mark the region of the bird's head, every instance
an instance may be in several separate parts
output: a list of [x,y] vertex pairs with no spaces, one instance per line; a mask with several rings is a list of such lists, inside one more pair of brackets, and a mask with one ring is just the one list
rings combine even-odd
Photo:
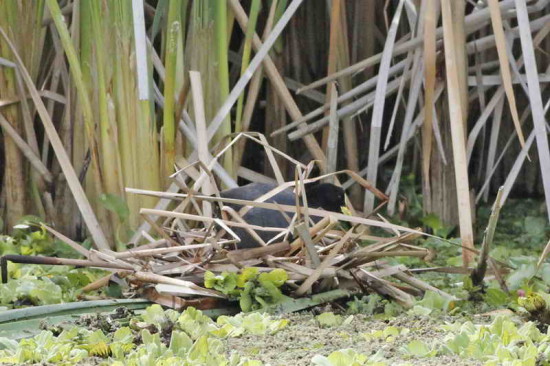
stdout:
[[309,207],[321,208],[333,212],[341,212],[341,207],[345,205],[345,193],[342,188],[330,183],[320,183],[318,184],[310,184],[305,187]]

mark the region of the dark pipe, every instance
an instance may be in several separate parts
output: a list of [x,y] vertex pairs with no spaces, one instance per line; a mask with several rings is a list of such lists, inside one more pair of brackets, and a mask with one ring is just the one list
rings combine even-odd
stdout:
[[39,256],[13,255],[5,255],[0,258],[0,263],[2,279],[2,283],[7,283],[8,277],[7,264],[8,260],[14,263],[31,264],[54,265],[68,265],[78,267],[87,267],[110,268],[125,270],[133,270],[132,265],[112,263],[100,261],[95,261],[79,259],[62,258]]

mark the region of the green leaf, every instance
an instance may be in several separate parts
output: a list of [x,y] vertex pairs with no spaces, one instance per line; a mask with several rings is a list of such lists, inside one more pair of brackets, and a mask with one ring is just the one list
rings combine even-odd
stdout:
[[354,314],[374,315],[377,312],[382,310],[383,305],[383,301],[382,297],[376,294],[370,294],[372,295],[365,296],[360,299],[356,298],[356,297],[351,301],[347,303],[349,313]]
[[283,269],[278,268],[269,272],[265,272],[260,274],[258,279],[261,284],[263,284],[267,282],[272,282],[275,286],[280,287],[288,280],[288,276],[287,272]]
[[231,317],[225,316],[220,316],[217,320],[217,324],[222,328],[215,334],[221,337],[237,337],[246,334],[261,335],[274,334],[288,325],[288,320],[284,319],[277,320],[273,319],[270,315],[257,312],[249,314],[241,313]]
[[215,275],[215,274],[207,270],[204,277],[204,283],[206,288],[213,288],[225,294],[232,294],[237,286],[237,276],[235,273],[225,272],[219,275]]
[[388,337],[392,336],[394,337],[399,335],[399,329],[393,326],[387,326],[383,331],[383,336],[387,338]]
[[334,351],[327,357],[319,355],[315,355],[312,360],[312,364],[319,366],[354,366],[369,365],[368,360],[368,356],[360,353],[352,349],[344,349],[342,350]]
[[542,278],[545,284],[550,286],[550,263],[543,263],[540,269],[540,275]]
[[16,351],[18,347],[18,342],[14,340],[8,338],[2,337],[0,337],[0,350],[4,350],[7,349],[11,351]]
[[108,210],[114,212],[123,223],[129,216],[129,209],[125,200],[121,197],[117,195],[108,193],[106,194],[101,194],[99,198],[100,203]]
[[109,345],[112,355],[115,359],[122,358],[131,351],[134,347],[134,337],[132,332],[129,327],[122,327],[117,329],[113,335],[113,342]]
[[168,319],[166,316],[164,311],[160,305],[155,304],[146,308],[145,312],[142,316],[143,320],[148,323],[154,325],[160,330],[168,323]]
[[238,277],[237,282],[237,286],[241,288],[244,288],[247,282],[254,280],[255,280],[258,275],[259,271],[260,270],[256,267],[249,267],[243,269]]
[[171,337],[169,349],[176,355],[180,357],[185,357],[190,348],[192,347],[193,343],[192,339],[184,332],[177,331],[173,331]]
[[122,290],[121,286],[117,283],[109,283],[108,287],[105,290],[105,294],[110,297],[117,298],[122,298],[123,296]]
[[445,298],[439,294],[433,291],[427,291],[424,295],[423,299],[417,302],[415,306],[409,311],[413,314],[418,315],[428,315],[434,311],[442,311],[446,312],[449,308],[451,300]]
[[509,297],[505,292],[498,288],[490,288],[486,290],[486,291],[484,298],[487,303],[492,306],[499,307],[506,305],[509,301]]
[[470,342],[470,338],[466,332],[461,332],[446,342],[446,346],[448,350],[455,354],[460,354],[463,349],[466,349]]
[[341,325],[343,321],[342,316],[338,315],[336,315],[332,312],[326,312],[319,315],[315,318],[318,323],[320,327],[326,328],[333,327]]
[[535,238],[544,237],[547,224],[547,220],[541,217],[526,216],[524,220],[524,228],[527,234]]
[[445,238],[451,233],[454,228],[453,226],[446,226],[436,214],[430,213],[422,218],[421,220],[423,224],[431,229],[434,235],[439,236]]
[[416,357],[434,357],[437,352],[436,350],[430,350],[430,348],[423,342],[418,340],[414,340],[407,344],[406,349],[406,353]]
[[113,341],[116,342],[129,343],[133,342],[134,338],[133,334],[130,328],[128,327],[122,327],[117,329],[113,335]]
[[251,292],[254,287],[253,283],[249,282],[245,285],[245,286],[243,291],[240,296],[239,303],[240,307],[243,312],[248,312],[254,310],[254,303],[253,301]]
[[180,316],[177,321],[177,328],[185,332],[189,335],[191,339],[195,340],[199,338],[203,335],[217,329],[216,325],[211,318],[205,315],[199,310],[192,307],[188,307]]
[[223,365],[227,363],[224,353],[223,344],[220,340],[202,335],[192,346],[187,356],[190,361],[189,364],[196,365]]
[[520,265],[518,269],[513,272],[508,278],[507,281],[511,290],[514,290],[519,288],[527,281],[534,277],[536,273],[536,265],[533,261],[533,263],[525,264]]
[[0,236],[0,253],[1,255],[14,254],[20,254],[19,250],[16,246],[16,242],[15,239],[9,236]]
[[[62,300],[62,292],[61,287],[57,285],[48,279],[36,279],[36,277],[27,277],[16,281],[12,281],[5,285],[0,285],[0,298],[5,299],[4,294],[11,297],[11,301],[29,299],[34,305],[43,305],[60,303]],[[5,288],[7,293],[3,293]]]

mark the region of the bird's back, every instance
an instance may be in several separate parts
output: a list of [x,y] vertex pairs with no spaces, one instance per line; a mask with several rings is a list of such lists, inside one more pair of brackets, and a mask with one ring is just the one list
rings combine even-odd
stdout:
[[[318,184],[314,185],[306,186],[309,207],[316,208],[322,208],[336,212],[344,205],[344,193],[341,188],[328,184]],[[256,207],[252,207],[242,218],[249,224],[262,227],[283,228],[288,228],[289,222],[286,217],[278,209],[271,209]],[[247,185],[220,192],[221,198],[228,198],[253,201],[279,186],[275,184],[259,183],[252,183]],[[264,202],[295,206],[296,202],[296,198],[292,189],[288,188],[263,201]],[[256,247],[260,245],[246,230],[238,228],[234,228],[234,232],[240,237],[241,243],[237,246],[240,248],[247,248]],[[273,231],[269,231],[255,230],[265,243],[269,241],[278,234]],[[244,206],[239,204],[228,203],[224,204],[238,211]],[[314,222],[318,222],[322,218],[318,216],[309,216]],[[292,217],[292,214],[288,214],[287,217]]]
[[[265,227],[284,228],[288,227],[288,222],[281,212],[265,208],[253,207],[242,217],[248,224]],[[229,198],[253,201],[279,186],[275,184],[259,183],[252,183],[247,185],[223,191],[219,194],[223,198]],[[295,195],[290,189],[286,189],[265,200],[265,202],[276,203],[284,205],[295,205]],[[238,248],[247,248],[260,246],[245,229],[234,228],[235,233],[240,237],[241,241]],[[256,233],[266,242],[272,239],[277,233],[270,231],[263,231],[257,230]],[[244,206],[231,203],[224,204],[238,211]]]

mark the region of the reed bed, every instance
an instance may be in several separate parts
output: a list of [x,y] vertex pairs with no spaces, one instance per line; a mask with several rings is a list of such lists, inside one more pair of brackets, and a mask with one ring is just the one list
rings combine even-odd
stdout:
[[[413,173],[422,188],[423,212],[437,214],[445,223],[459,226],[465,267],[473,260],[475,208],[502,187],[501,206],[515,189],[532,195],[543,194],[550,209],[550,152],[547,133],[550,0],[456,1],[447,0],[391,1],[356,0],[352,1],[273,0],[145,1],[0,0],[0,125],[2,129],[2,192],[0,202],[6,232],[25,214],[33,213],[71,239],[91,236],[97,250],[106,255],[126,251],[128,243],[149,245],[143,237],[144,228],[158,228],[148,235],[156,240],[167,239],[166,222],[159,226],[152,218],[142,221],[147,210],[188,214],[174,198],[189,188],[203,200],[197,203],[208,217],[214,203],[205,198],[246,181],[289,182],[302,162],[315,159],[322,175],[345,169],[353,176],[334,175],[325,177],[347,188],[355,218],[368,221],[378,212],[391,216],[408,205],[400,187],[403,175]],[[135,195],[126,188],[166,193]],[[250,144],[243,135],[259,143],[259,147]],[[335,257],[352,253],[338,250]],[[249,131],[263,134],[239,135]]]

